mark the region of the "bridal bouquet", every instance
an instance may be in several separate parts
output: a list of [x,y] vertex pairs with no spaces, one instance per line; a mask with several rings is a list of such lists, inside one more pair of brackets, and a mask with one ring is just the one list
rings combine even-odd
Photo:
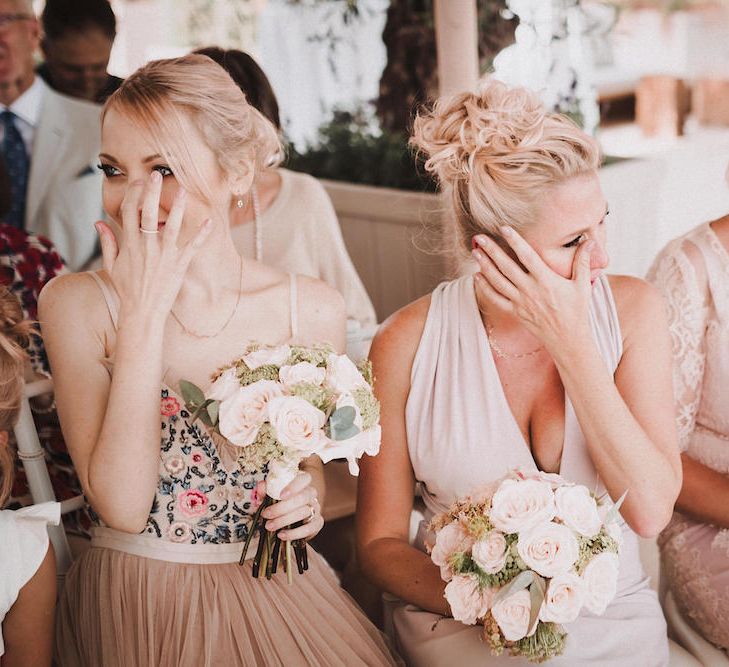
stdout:
[[[197,419],[239,449],[238,464],[244,473],[266,472],[266,497],[258,508],[245,542],[241,559],[242,565],[255,532],[259,535],[257,552],[253,562],[253,575],[257,577],[262,570],[269,579],[275,573],[281,556],[281,540],[264,529],[261,513],[264,508],[280,499],[281,490],[298,474],[300,461],[315,454],[325,463],[333,459],[348,459],[350,474],[358,475],[357,459],[364,454],[376,455],[380,444],[379,404],[372,391],[373,380],[370,363],[366,361],[358,367],[345,355],[336,355],[330,346],[264,346],[253,344],[248,347],[243,355],[219,371],[206,395],[198,386],[183,380],[180,384],[181,392],[193,419]],[[292,547],[300,574],[308,567],[305,542],[285,543],[283,563],[291,583],[291,553]]]
[[430,559],[440,567],[442,579],[447,582],[445,595],[455,619],[467,625],[483,624],[483,635],[495,655],[507,649],[513,655],[521,655],[533,662],[542,662],[562,653],[567,634],[563,626],[575,620],[583,607],[595,614],[602,614],[616,594],[622,533],[618,521],[618,511],[624,497],[614,504],[595,498],[585,486],[572,484],[556,474],[518,471],[512,472],[485,492],[458,501],[445,513],[435,516],[430,525],[436,536]]

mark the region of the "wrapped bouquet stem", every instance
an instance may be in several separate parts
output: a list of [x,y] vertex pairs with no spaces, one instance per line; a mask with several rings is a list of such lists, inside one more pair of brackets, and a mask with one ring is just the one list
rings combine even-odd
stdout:
[[236,449],[238,465],[242,473],[266,475],[266,495],[253,517],[243,547],[241,563],[245,560],[254,538],[258,536],[257,550],[253,562],[253,575],[271,577],[283,566],[291,582],[294,565],[301,574],[309,567],[306,545],[303,541],[282,544],[277,535],[270,536],[263,526],[262,510],[281,499],[281,492],[298,475],[300,462],[315,454],[325,463],[334,459],[347,459],[352,475],[358,474],[357,459],[365,454],[376,455],[380,444],[379,405],[373,393],[371,368],[368,361],[358,367],[345,355],[338,355],[328,346],[265,346],[254,344],[247,348],[243,355],[220,370],[207,393],[184,379],[180,384],[181,392],[194,419],[198,419],[212,432],[223,438]]

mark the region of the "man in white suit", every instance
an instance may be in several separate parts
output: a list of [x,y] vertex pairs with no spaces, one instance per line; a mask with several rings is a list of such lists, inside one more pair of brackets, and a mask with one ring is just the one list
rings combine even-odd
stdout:
[[93,257],[97,246],[97,237],[93,224],[102,216],[101,177],[95,167],[100,143],[100,106],[61,95],[52,90],[35,74],[33,56],[39,44],[40,28],[32,10],[31,0],[0,0],[0,144],[9,176],[13,200],[6,222],[49,238],[71,269],[78,270]]

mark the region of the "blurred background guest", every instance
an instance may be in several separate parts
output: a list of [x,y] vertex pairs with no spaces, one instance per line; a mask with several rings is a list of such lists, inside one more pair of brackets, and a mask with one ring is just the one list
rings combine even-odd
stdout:
[[100,177],[95,168],[99,147],[99,106],[68,98],[53,91],[34,72],[34,54],[39,44],[40,28],[29,0],[0,0],[0,145],[10,182],[11,207],[4,220],[9,225],[48,237],[52,241],[71,268],[78,269],[91,259],[96,249],[96,233],[92,224],[102,216]]
[[729,373],[729,214],[713,222],[703,224],[668,244],[657,257],[648,275],[649,280],[660,288],[667,302],[674,357],[674,385],[679,441],[682,452],[683,482],[672,521],[659,538],[666,581],[683,616],[708,640],[724,649],[729,649],[729,404],[726,391]]
[[66,95],[102,104],[119,86],[123,80],[108,73],[107,68],[116,32],[116,18],[108,0],[47,0],[41,18],[43,33],[41,45],[45,61],[36,71],[52,88]]
[[[372,326],[377,322],[374,308],[347,252],[334,208],[322,185],[312,176],[280,168],[266,170],[261,174],[245,200],[240,200],[231,213],[232,238],[237,250],[245,257],[257,259],[282,270],[321,279],[339,291],[344,296],[349,330]],[[281,131],[277,101],[265,74],[249,55],[241,51],[208,47],[195,52],[208,56],[225,68],[251,104],[267,117]]]

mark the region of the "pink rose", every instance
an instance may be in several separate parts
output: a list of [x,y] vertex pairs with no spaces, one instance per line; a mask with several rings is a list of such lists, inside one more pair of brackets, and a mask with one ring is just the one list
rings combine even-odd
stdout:
[[449,564],[449,560],[452,555],[456,553],[468,551],[471,547],[473,543],[473,539],[460,522],[453,522],[446,525],[436,533],[436,540],[430,555],[433,563],[439,566],[441,571],[441,576],[444,581],[448,581],[452,579],[453,574]]
[[298,384],[304,383],[319,386],[324,382],[326,372],[325,368],[319,367],[309,362],[301,362],[294,365],[290,365],[282,366],[279,371],[279,379],[286,388],[291,388]]
[[172,416],[178,413],[180,409],[180,405],[178,401],[173,397],[163,397],[161,400],[161,406],[160,411],[162,416],[168,417]]
[[300,472],[297,462],[289,462],[274,460],[268,463],[268,473],[266,479],[266,494],[270,497],[276,500],[280,500],[283,489],[291,483]]
[[309,455],[314,453],[326,442],[323,430],[326,420],[326,414],[301,397],[281,396],[272,399],[268,405],[268,416],[276,437],[284,447],[296,450]]
[[549,581],[544,602],[540,610],[539,618],[543,621],[562,624],[573,622],[578,616],[584,601],[584,588],[582,579],[572,571],[556,576]]
[[243,356],[243,360],[249,369],[253,370],[265,365],[282,366],[288,361],[291,354],[291,348],[287,345],[275,347],[262,347]]
[[604,552],[594,556],[585,568],[582,575],[585,593],[584,606],[594,614],[602,614],[617,593],[617,584],[620,564],[618,556],[611,552]]
[[330,354],[328,358],[326,372],[326,385],[338,394],[351,392],[358,387],[367,387],[369,386],[361,373],[355,364],[345,355]]
[[266,481],[259,481],[254,488],[251,493],[251,508],[256,511],[265,498],[266,494]]
[[517,549],[520,556],[528,567],[544,577],[552,577],[569,571],[574,565],[579,555],[579,543],[572,529],[564,525],[551,522],[546,522],[520,534],[517,543]]
[[495,574],[503,568],[506,560],[507,550],[507,544],[503,534],[498,531],[493,530],[488,532],[485,536],[474,544],[472,550],[472,557],[476,564],[485,572],[489,574]]
[[283,393],[278,382],[270,380],[261,380],[244,387],[239,386],[238,390],[220,403],[219,412],[219,432],[234,445],[243,447],[252,444],[255,440],[261,426],[267,419],[269,402]]
[[526,480],[532,480],[548,482],[553,490],[568,483],[566,481],[560,474],[552,473],[548,473],[538,470],[523,470],[519,469],[514,471],[514,475],[519,479]]
[[585,537],[594,537],[600,530],[601,522],[596,501],[591,495],[587,488],[581,485],[574,486],[563,486],[555,490],[555,503],[558,517],[568,526]]
[[190,489],[184,491],[177,496],[177,505],[180,512],[187,517],[197,517],[203,515],[207,512],[209,501],[207,495],[200,491],[194,489]]
[[491,589],[486,589],[482,593],[477,577],[470,575],[455,575],[445,587],[445,596],[451,610],[454,619],[468,625],[472,625],[485,616],[489,609],[489,604],[493,596]]
[[507,641],[517,641],[532,634],[536,629],[536,622],[533,628],[529,627],[531,604],[530,594],[527,589],[523,589],[492,605],[491,612],[502,633]]
[[489,517],[493,526],[504,533],[518,533],[542,522],[550,521],[555,516],[554,494],[549,483],[535,480],[523,480],[505,479],[493,495]]
[[237,391],[241,389],[241,386],[235,367],[227,369],[220,374],[211,385],[206,398],[212,399],[221,402],[231,397]]

